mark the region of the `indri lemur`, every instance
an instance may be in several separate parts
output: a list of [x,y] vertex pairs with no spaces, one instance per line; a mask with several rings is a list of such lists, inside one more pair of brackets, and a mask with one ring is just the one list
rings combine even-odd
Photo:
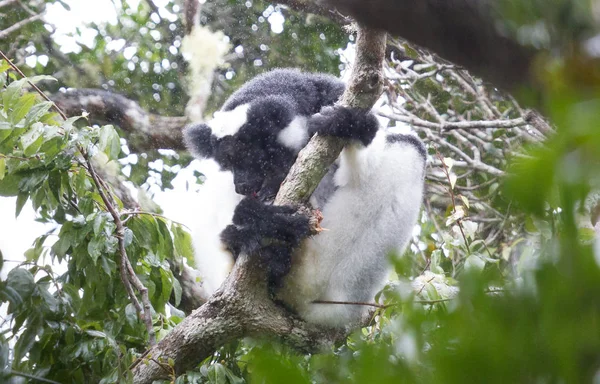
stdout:
[[[426,152],[422,142],[414,135],[386,133],[371,112],[334,106],[344,89],[344,84],[334,76],[301,72],[297,70],[279,69],[254,78],[234,93],[210,122],[188,127],[185,132],[187,147],[213,171],[201,188],[198,207],[194,208],[198,216],[198,229],[193,237],[197,266],[204,275],[203,283],[209,294],[217,289],[226,277],[239,252],[253,253],[267,270],[275,298],[296,312],[306,321],[333,326],[342,326],[361,321],[368,307],[361,305],[312,303],[316,300],[348,302],[372,302],[374,296],[383,286],[390,270],[387,258],[390,251],[401,251],[409,239],[416,221],[422,200]],[[312,205],[321,210],[324,218],[320,225],[327,230],[310,238],[308,219],[291,207],[270,205],[299,151],[314,133],[339,136],[350,140],[311,198]]]

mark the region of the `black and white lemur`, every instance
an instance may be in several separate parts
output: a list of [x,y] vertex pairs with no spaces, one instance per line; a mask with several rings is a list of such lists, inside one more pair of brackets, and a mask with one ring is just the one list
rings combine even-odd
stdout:
[[[314,301],[373,302],[374,295],[383,287],[390,270],[388,259],[389,252],[403,249],[410,237],[420,209],[423,191],[426,152],[422,142],[414,135],[386,133],[371,112],[333,106],[344,90],[344,83],[331,75],[306,73],[289,69],[279,69],[254,78],[234,93],[208,123],[188,127],[185,132],[187,147],[197,156],[203,159],[212,172],[200,189],[200,206],[194,208],[199,222],[193,236],[197,266],[203,275],[203,284],[208,293],[214,292],[223,282],[239,252],[249,252],[259,255],[256,260],[266,268],[276,299],[294,311],[306,321],[331,326],[344,326],[360,322],[369,309],[363,305],[313,303]],[[311,198],[312,205],[322,211],[324,232],[309,238],[308,218],[295,214],[295,207],[278,207],[270,204],[299,152],[314,133],[338,136],[351,139]]]

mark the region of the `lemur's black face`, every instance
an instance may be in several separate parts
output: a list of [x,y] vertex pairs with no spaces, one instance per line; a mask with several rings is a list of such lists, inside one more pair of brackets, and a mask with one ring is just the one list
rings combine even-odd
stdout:
[[277,143],[275,138],[267,137],[259,139],[255,136],[250,140],[242,135],[224,136],[214,142],[214,158],[222,168],[232,171],[234,179],[236,193],[248,196],[255,196],[264,201],[269,201],[273,199],[278,191],[280,185],[296,157],[295,153]]

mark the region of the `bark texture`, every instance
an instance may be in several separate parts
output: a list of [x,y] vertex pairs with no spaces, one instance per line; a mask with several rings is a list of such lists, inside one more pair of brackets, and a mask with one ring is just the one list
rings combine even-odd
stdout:
[[115,124],[129,133],[128,144],[138,150],[154,148],[182,150],[186,148],[183,143],[182,130],[188,120],[184,117],[166,117],[146,112],[137,102],[115,93],[97,89],[71,89],[64,93],[58,93],[52,96],[52,100],[69,116],[78,116],[85,112],[89,113],[89,119],[95,123],[99,122]]

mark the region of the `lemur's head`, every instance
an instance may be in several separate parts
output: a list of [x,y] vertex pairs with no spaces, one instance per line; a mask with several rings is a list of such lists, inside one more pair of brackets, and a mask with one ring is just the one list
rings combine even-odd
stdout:
[[269,200],[275,197],[280,185],[293,163],[298,152],[308,139],[305,127],[306,117],[289,117],[289,112],[279,108],[259,108],[254,102],[251,109],[247,103],[229,111],[217,112],[210,122],[187,127],[184,132],[187,147],[195,156],[215,159],[222,169],[232,171],[236,193],[244,195],[254,195],[263,200]]

